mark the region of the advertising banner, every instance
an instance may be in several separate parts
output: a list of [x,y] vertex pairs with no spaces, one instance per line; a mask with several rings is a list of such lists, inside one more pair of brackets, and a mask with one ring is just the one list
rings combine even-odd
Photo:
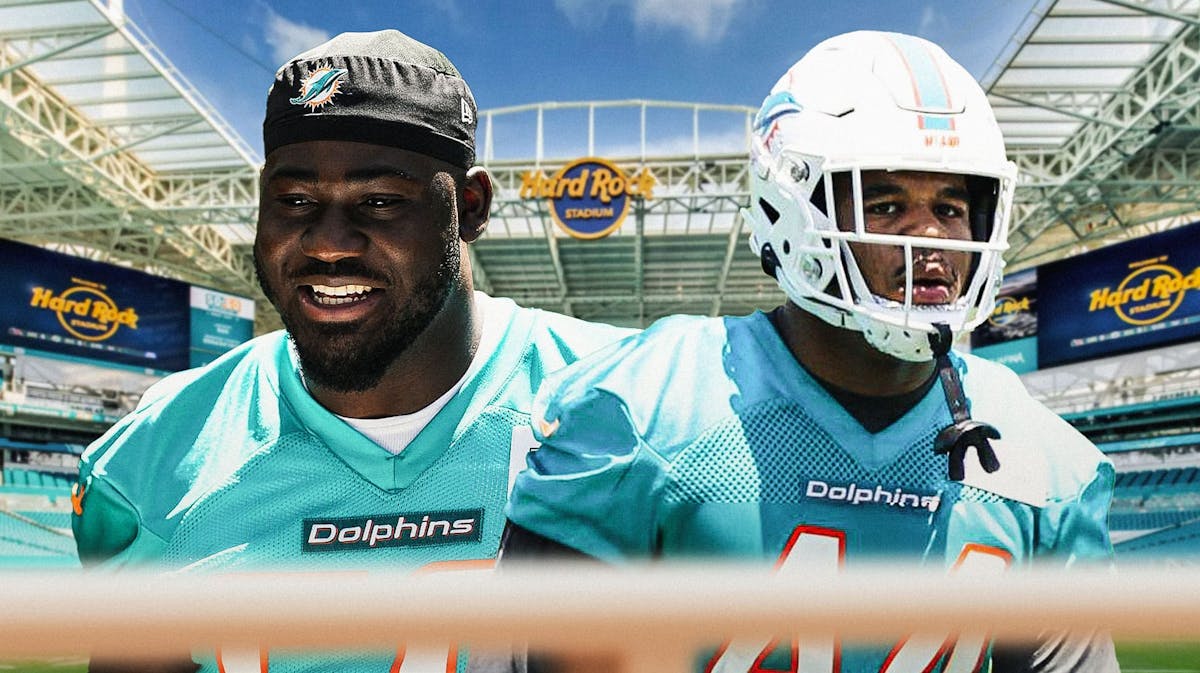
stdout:
[[207,364],[223,353],[252,338],[255,318],[255,305],[251,299],[193,285],[190,290],[190,366],[195,367]]
[[71,256],[12,241],[0,240],[0,284],[9,290],[0,298],[0,347],[16,347],[44,353],[164,372],[176,371],[204,364],[253,336],[254,304],[253,300],[122,267]]
[[1030,269],[1006,276],[998,294],[995,308],[991,317],[973,331],[971,338],[971,351],[975,354],[1008,366],[1019,374],[1036,370],[1038,366],[1037,340],[1038,326],[1037,288],[1038,280],[1037,269]]
[[1200,222],[1102,249],[1073,258],[1039,267],[1040,309],[1038,356],[1040,366],[1045,367],[1200,338]]
[[187,284],[130,269],[79,258],[12,241],[0,240],[0,286],[8,289],[0,298],[0,342],[10,345],[140,367],[170,371],[188,368]]

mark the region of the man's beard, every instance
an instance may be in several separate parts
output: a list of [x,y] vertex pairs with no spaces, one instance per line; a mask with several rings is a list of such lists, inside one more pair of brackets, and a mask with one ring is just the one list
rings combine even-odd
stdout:
[[[367,327],[360,321],[345,323],[311,323],[282,310],[277,296],[267,281],[257,254],[254,259],[257,277],[264,293],[276,307],[299,357],[302,373],[309,384],[335,392],[345,393],[366,391],[378,385],[390,367],[426,329],[445,304],[453,285],[460,281],[460,252],[457,235],[445,240],[442,259],[435,271],[412,288],[405,304],[395,307],[382,306],[377,309],[391,315],[382,325]],[[354,262],[339,262],[328,264],[318,262],[323,268],[318,274],[378,277],[378,273],[362,273]]]

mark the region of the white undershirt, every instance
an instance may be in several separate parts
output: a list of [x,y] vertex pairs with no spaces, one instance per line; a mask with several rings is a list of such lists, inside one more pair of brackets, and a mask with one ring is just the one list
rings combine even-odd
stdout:
[[489,310],[491,298],[477,291],[474,297],[482,325],[480,341],[469,367],[460,379],[447,391],[436,400],[422,409],[409,414],[380,418],[362,419],[339,416],[345,422],[395,456],[401,453],[438,413],[486,363],[498,345],[502,330],[494,318],[495,311]]

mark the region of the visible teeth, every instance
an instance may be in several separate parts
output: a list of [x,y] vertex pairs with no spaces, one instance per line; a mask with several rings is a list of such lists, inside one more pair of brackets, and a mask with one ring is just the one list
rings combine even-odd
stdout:
[[356,285],[332,286],[316,285],[312,286],[314,292],[320,294],[337,297],[346,296],[354,294],[364,294],[372,290],[370,286]]
[[314,300],[320,305],[339,305],[358,301],[364,298],[373,288],[361,285],[327,286],[323,285],[312,285]]

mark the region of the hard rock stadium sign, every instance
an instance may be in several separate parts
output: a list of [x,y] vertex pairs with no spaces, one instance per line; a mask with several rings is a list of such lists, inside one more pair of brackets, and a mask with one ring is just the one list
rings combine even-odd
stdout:
[[542,170],[523,172],[519,196],[523,199],[548,199],[551,213],[559,227],[573,237],[583,239],[597,239],[609,235],[620,227],[626,216],[633,198],[652,199],[655,179],[646,168],[630,177],[613,163],[601,158],[584,158],[572,161],[549,178]]
[[1111,308],[1120,320],[1131,325],[1148,325],[1162,321],[1172,314],[1183,301],[1187,292],[1200,289],[1200,266],[1185,275],[1180,269],[1167,263],[1165,256],[1132,264],[1132,271],[1115,287],[1102,287],[1090,292],[1088,312]]
[[83,280],[72,278],[73,286],[57,294],[53,289],[42,287],[33,287],[29,306],[54,312],[60,324],[69,334],[86,341],[103,341],[114,335],[122,325],[134,330],[138,329],[138,314],[135,308],[129,307],[122,309],[106,294],[104,285]]

